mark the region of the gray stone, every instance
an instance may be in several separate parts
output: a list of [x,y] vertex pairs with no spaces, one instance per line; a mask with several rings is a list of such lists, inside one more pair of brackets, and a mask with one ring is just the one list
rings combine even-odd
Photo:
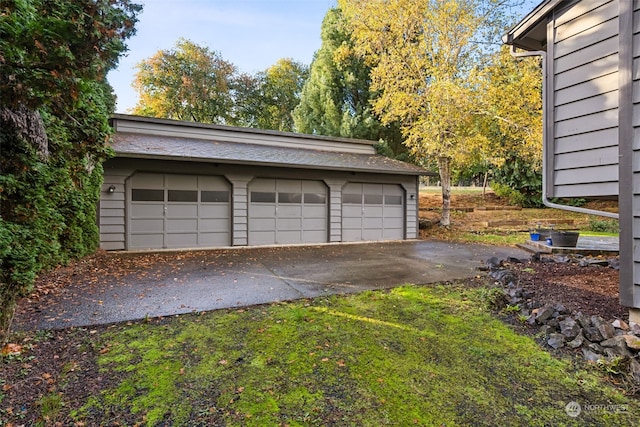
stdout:
[[604,350],[599,344],[595,343],[590,343],[588,346],[589,349],[594,352],[599,354],[603,354],[604,352]]
[[560,304],[557,304],[555,307],[555,311],[559,313],[560,315],[569,314],[569,312],[564,305]]
[[613,338],[615,335],[615,329],[611,324],[607,323],[602,323],[597,327],[599,332],[605,340],[608,339]]
[[590,350],[582,348],[582,352],[584,357],[587,361],[595,363],[602,358],[602,356]]
[[605,259],[593,258],[584,258],[580,260],[579,264],[581,267],[598,266],[609,266],[609,260]]
[[625,334],[626,335],[622,335],[622,336],[625,340],[627,347],[633,350],[640,351],[640,338],[637,338],[639,337],[633,335]]
[[611,324],[603,319],[602,317],[594,315],[595,316],[591,316],[591,322],[598,330],[602,336],[604,340],[609,339],[615,336],[615,330]]
[[591,321],[588,317],[580,312],[578,312],[573,315],[575,319],[582,328],[586,328],[592,326]]
[[556,332],[556,330],[554,328],[547,324],[541,326],[539,331],[546,336],[551,336],[549,335]]
[[599,332],[598,328],[597,328],[593,326],[590,326],[583,329],[585,338],[592,342],[599,342],[603,340],[602,334]]
[[603,341],[599,344],[605,348],[605,354],[610,355],[609,349],[613,352],[613,356],[619,355],[620,356],[625,356],[632,357],[632,353],[628,349],[625,338],[622,336],[616,336],[609,339]]
[[541,323],[543,323],[553,316],[552,315],[555,311],[554,307],[550,306],[543,306],[538,312],[536,316],[536,322]]
[[566,343],[567,346],[574,349],[581,347],[584,344],[585,340],[581,330],[576,337],[572,340]]
[[556,349],[564,347],[564,344],[565,336],[561,334],[557,333],[551,333],[547,342],[548,345],[553,348]]
[[622,329],[620,330],[628,331],[630,328],[628,324],[624,321],[620,319],[616,319],[612,322],[612,326],[617,329]]
[[560,332],[566,337],[570,339],[576,338],[581,331],[581,329],[577,322],[571,317],[567,317],[559,322]]

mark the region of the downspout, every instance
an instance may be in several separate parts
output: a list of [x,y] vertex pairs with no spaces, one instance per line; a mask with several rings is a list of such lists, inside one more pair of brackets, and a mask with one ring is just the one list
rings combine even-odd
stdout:
[[542,100],[543,106],[542,119],[543,133],[542,186],[542,200],[544,205],[548,207],[570,211],[584,214],[595,215],[618,219],[620,214],[604,211],[584,208],[560,204],[551,202],[547,196],[547,176],[546,172],[548,167],[547,160],[547,155],[548,145],[546,104],[547,100],[546,96],[547,80],[546,55],[546,51],[534,51],[516,52],[516,47],[512,43],[510,53],[513,57],[518,58],[525,57],[540,56],[542,60],[542,70],[543,74],[542,89]]

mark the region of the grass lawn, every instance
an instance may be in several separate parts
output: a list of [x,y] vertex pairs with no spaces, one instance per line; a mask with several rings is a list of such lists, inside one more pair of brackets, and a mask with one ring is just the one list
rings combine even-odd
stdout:
[[[577,425],[618,426],[640,425],[640,401],[625,396],[603,380],[599,370],[555,357],[490,314],[486,306],[492,295],[490,288],[463,288],[457,285],[406,286],[385,292],[373,292],[174,317],[86,330],[74,330],[66,335],[68,351],[58,354],[60,370],[52,375],[56,382],[34,402],[24,402],[23,413],[17,408],[8,409],[1,390],[9,391],[16,383],[32,381],[33,372],[17,371],[15,378],[0,379],[0,423],[52,425],[60,425],[235,426],[324,425],[384,426],[548,426]],[[60,346],[60,338],[31,338],[31,345],[46,355],[49,347]],[[577,417],[570,417],[565,409],[570,402],[580,403],[582,410]],[[35,364],[26,350],[21,356],[1,362]],[[72,364],[79,357],[90,361],[83,370]],[[79,382],[90,390],[78,396]]]

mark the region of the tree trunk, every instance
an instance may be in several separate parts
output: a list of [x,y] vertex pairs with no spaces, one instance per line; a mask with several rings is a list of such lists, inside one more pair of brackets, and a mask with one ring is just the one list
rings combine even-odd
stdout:
[[450,227],[450,206],[451,186],[450,157],[444,156],[440,156],[438,159],[438,165],[442,189],[442,215],[440,224],[445,227]]

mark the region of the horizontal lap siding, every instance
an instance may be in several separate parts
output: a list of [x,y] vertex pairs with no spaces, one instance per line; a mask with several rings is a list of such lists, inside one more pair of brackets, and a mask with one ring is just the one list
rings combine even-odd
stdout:
[[551,85],[553,96],[552,124],[553,128],[552,160],[553,178],[553,197],[609,196],[618,194],[618,60],[618,0],[606,2],[580,2],[557,15],[554,22],[551,51],[553,74]]
[[[111,171],[106,171],[104,175],[104,181],[101,190],[101,197],[99,205],[100,248],[106,250],[124,250],[126,237],[125,232],[125,217],[126,213],[125,206],[125,181],[127,177],[127,172]],[[115,187],[114,193],[108,192],[111,186]]]

